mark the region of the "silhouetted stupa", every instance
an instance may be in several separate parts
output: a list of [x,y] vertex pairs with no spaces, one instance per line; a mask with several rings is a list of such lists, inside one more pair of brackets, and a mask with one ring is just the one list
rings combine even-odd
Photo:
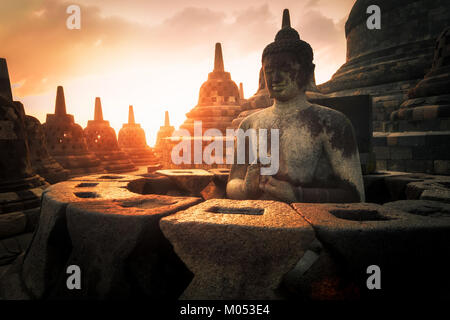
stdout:
[[33,231],[38,216],[42,192],[48,185],[43,178],[35,174],[31,166],[25,121],[25,114],[23,106],[20,102],[12,101],[11,87],[5,58],[0,58],[0,149],[2,153],[0,157],[0,236],[1,248],[9,246],[10,252],[0,249],[0,266],[20,253],[17,237]]
[[163,149],[167,147],[167,144],[165,138],[171,137],[175,129],[174,127],[170,125],[169,115],[168,111],[165,111],[165,117],[164,126],[160,126],[160,128],[157,135],[157,138],[155,146],[155,151],[159,153],[161,153]]
[[52,184],[69,179],[69,170],[65,169],[49,154],[43,127],[39,120],[32,116],[26,115],[25,118],[25,124],[27,132],[31,163],[33,170],[41,176],[45,178],[46,181]]
[[84,130],[85,139],[89,150],[94,153],[100,160],[102,165],[107,172],[116,173],[128,172],[138,170],[129,159],[129,156],[124,152],[120,150],[116,136],[115,130],[110,126],[109,121],[103,120],[103,115],[101,101],[98,96],[95,101],[94,120],[89,120],[87,126]]
[[74,116],[66,113],[66,108],[63,86],[58,86],[57,91],[55,107],[55,114],[47,114],[46,122],[43,125],[46,137],[48,150],[51,156],[57,161],[66,169],[70,170],[70,175],[82,175],[94,173],[105,172],[100,164],[100,160],[91,152],[87,148],[83,130],[80,125],[74,123]]
[[134,115],[133,106],[130,105],[129,108],[128,123],[124,124],[120,130],[118,136],[118,142],[119,146],[123,151],[127,153],[130,159],[134,164],[139,166],[146,165],[150,165],[157,164],[158,160],[152,148],[148,146],[146,142],[145,131],[141,128],[140,124],[136,123]]
[[187,120],[179,127],[182,129],[188,129],[192,136],[194,133],[194,121],[202,121],[202,126],[203,132],[211,128],[219,129],[224,136],[227,128],[231,128],[231,122],[239,113],[241,109],[240,104],[240,94],[239,89],[235,82],[231,80],[230,72],[224,72],[224,66],[222,52],[222,48],[220,43],[216,43],[215,50],[214,70],[208,76],[208,80],[201,86],[199,95],[198,104],[191,111],[186,114]]

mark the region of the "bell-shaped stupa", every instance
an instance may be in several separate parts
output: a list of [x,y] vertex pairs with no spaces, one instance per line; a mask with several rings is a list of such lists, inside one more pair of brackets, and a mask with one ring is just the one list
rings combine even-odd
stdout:
[[69,179],[69,170],[65,169],[49,154],[47,146],[45,134],[42,125],[39,120],[32,116],[26,115],[25,118],[25,124],[27,132],[31,164],[34,171],[41,176],[48,182],[52,184]]
[[63,87],[58,85],[55,106],[55,114],[47,114],[46,122],[43,124],[48,150],[51,156],[66,169],[70,170],[70,176],[104,172],[99,160],[93,153],[88,150],[82,127],[74,122],[74,116],[66,113],[66,107]]
[[225,71],[222,52],[222,48],[220,43],[216,43],[215,50],[214,70],[208,75],[208,79],[200,88],[198,103],[191,111],[186,114],[187,120],[179,128],[186,129],[194,136],[194,121],[202,121],[202,133],[207,130],[212,128],[220,130],[224,136],[226,133],[226,128],[232,128],[232,120],[241,112],[240,102],[241,102],[239,89],[235,82],[231,79],[230,73]]
[[89,120],[87,126],[84,130],[84,134],[89,151],[93,152],[101,162],[102,167],[108,172],[113,173],[120,173],[133,171],[137,169],[129,159],[129,156],[119,148],[115,130],[110,126],[109,121],[104,120],[101,101],[98,96],[95,100],[94,120]]
[[[450,154],[449,150],[450,132],[450,27],[446,27],[436,41],[433,61],[431,69],[419,83],[409,91],[407,100],[402,103],[399,110],[392,112],[390,116],[390,121],[387,125],[387,133],[378,135],[378,139],[387,139],[387,147],[391,154],[401,155],[395,159],[399,170],[413,172],[421,172],[450,175]],[[394,159],[381,159],[379,161],[391,161]]]
[[4,262],[15,257],[14,251],[19,254],[16,238],[23,234],[33,231],[38,216],[42,192],[48,186],[47,182],[33,171],[30,160],[27,132],[25,125],[25,114],[23,106],[20,102],[12,101],[11,87],[5,58],[0,58],[0,148],[1,152],[0,161],[0,240],[6,247],[8,241],[11,250],[10,254],[4,250],[0,250],[0,265]]
[[175,130],[175,128],[174,127],[170,125],[169,115],[169,111],[165,111],[165,117],[164,126],[160,126],[160,128],[157,134],[157,138],[155,146],[155,151],[158,153],[162,153],[162,149],[163,149],[167,146],[165,138],[170,138]]
[[135,120],[133,107],[131,104],[129,107],[128,123],[124,124],[120,130],[118,136],[118,142],[119,146],[123,151],[127,153],[130,159],[134,164],[138,166],[149,165],[153,165],[158,163],[158,159],[155,154],[153,149],[147,145],[145,131],[141,128],[140,124],[136,123]]

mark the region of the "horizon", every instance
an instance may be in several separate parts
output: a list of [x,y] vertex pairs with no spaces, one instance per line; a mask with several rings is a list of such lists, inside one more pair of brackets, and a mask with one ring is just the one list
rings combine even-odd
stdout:
[[148,145],[153,146],[160,126],[164,125],[164,111],[169,111],[171,125],[177,128],[186,119],[185,114],[197,104],[199,89],[213,68],[215,42],[221,42],[225,68],[238,86],[243,83],[245,99],[251,97],[257,90],[262,51],[274,38],[281,26],[282,10],[287,7],[290,11],[292,25],[299,33],[301,38],[310,43],[314,51],[316,68],[315,72],[317,85],[327,81],[345,61],[346,47],[344,25],[354,1],[313,0],[303,1],[286,0],[277,2],[251,0],[245,3],[233,0],[227,2],[196,0],[182,1],[178,0],[168,3],[138,0],[134,0],[124,4],[117,0],[103,1],[77,0],[81,10],[81,30],[68,30],[65,22],[70,15],[65,11],[72,3],[61,0],[19,0],[13,2],[0,4],[0,16],[4,22],[0,34],[2,45],[0,56],[7,59],[14,100],[22,101],[27,114],[36,117],[41,123],[45,122],[46,115],[54,112],[56,92],[56,87],[60,85],[64,87],[67,108],[67,113],[74,115],[75,121],[84,128],[94,116],[95,97],[101,97],[104,119],[109,121],[117,135],[123,123],[127,122],[129,105],[133,105],[136,120],[145,130]]

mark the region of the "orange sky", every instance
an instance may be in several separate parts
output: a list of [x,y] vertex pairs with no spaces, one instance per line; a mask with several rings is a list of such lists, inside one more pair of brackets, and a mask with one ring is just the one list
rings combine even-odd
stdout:
[[[60,0],[2,0],[0,4],[0,56],[7,59],[15,99],[24,102],[26,112],[44,122],[46,113],[53,113],[57,85],[64,85],[68,113],[75,114],[75,121],[84,127],[88,120],[93,118],[95,97],[101,97],[104,117],[118,131],[127,119],[129,103],[134,106],[136,120],[145,128],[149,146],[154,144],[158,127],[163,124],[165,110],[169,110],[172,124],[178,127],[185,119],[185,113],[197,104],[199,88],[213,68],[214,45],[217,41],[222,43],[225,68],[236,83],[243,82],[245,97],[253,95],[257,88],[262,49],[272,40],[280,27],[283,8],[290,8],[292,26],[299,31],[301,38],[309,42],[314,49],[317,83],[326,82],[345,60],[345,43],[344,24],[355,0],[245,0],[210,1],[200,0],[79,0],[75,2]],[[67,30],[66,25],[66,8],[73,3],[81,6],[81,30]]]

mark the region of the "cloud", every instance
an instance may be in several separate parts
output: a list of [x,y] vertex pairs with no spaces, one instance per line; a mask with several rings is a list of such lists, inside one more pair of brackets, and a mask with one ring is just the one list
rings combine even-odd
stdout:
[[311,9],[306,11],[297,21],[296,28],[299,32],[301,38],[310,43],[314,51],[314,59],[316,66],[316,79],[318,83],[328,80],[330,76],[329,72],[330,68],[336,70],[345,62],[346,48],[346,42],[344,28],[346,17],[336,22],[332,19],[326,16],[321,12],[315,9]]
[[227,15],[223,12],[215,11],[205,8],[190,7],[182,9],[156,26],[147,26],[115,16],[103,17],[98,7],[88,6],[81,6],[81,30],[67,30],[66,19],[70,16],[65,12],[68,4],[55,0],[46,0],[42,1],[32,0],[25,9],[9,8],[9,14],[16,17],[5,24],[0,36],[0,56],[7,57],[13,82],[20,84],[16,91],[17,95],[35,94],[49,89],[62,80],[79,76],[104,72],[110,68],[126,66],[128,61],[142,60],[148,63],[157,62],[170,63],[170,59],[186,60],[199,59],[199,53],[210,52],[216,41],[223,41],[225,47],[237,46],[239,54],[260,49],[262,40],[275,28],[265,21],[272,16],[267,5],[257,8],[250,8],[238,14],[232,23],[225,22]]
[[119,18],[101,18],[99,9],[95,7],[82,7],[82,30],[70,30],[66,28],[66,20],[69,16],[66,12],[67,4],[55,0],[35,1],[29,1],[28,5],[20,10],[12,10],[7,13],[14,18],[3,24],[3,30],[0,36],[1,49],[0,56],[7,58],[12,80],[22,84],[17,90],[17,94],[36,93],[55,86],[58,81],[70,77],[74,77],[108,68],[108,64],[125,51],[124,42],[127,36],[128,32],[138,30],[139,26],[133,25]]
[[[265,46],[272,41],[280,26],[281,12],[274,14],[273,6],[259,1],[251,1],[247,8],[231,11],[194,6],[185,7],[177,6],[178,10],[156,24],[145,24],[135,21],[128,20],[122,16],[105,16],[100,8],[92,5],[81,5],[81,30],[67,30],[66,25],[67,14],[66,9],[71,3],[55,0],[15,0],[0,3],[0,17],[2,24],[0,31],[0,56],[7,58],[12,80],[15,85],[15,95],[23,96],[45,92],[68,79],[107,72],[114,68],[125,68],[136,61],[147,64],[195,63],[205,59],[211,59],[215,41],[223,43],[225,60],[260,54]],[[345,54],[345,43],[343,25],[334,23],[332,19],[325,16],[316,8],[321,2],[311,0],[298,12],[303,12],[297,25],[302,38],[310,42],[315,50],[317,61],[338,67],[343,61]],[[130,6],[136,8],[144,2],[133,1]],[[316,70],[322,70],[319,63]],[[218,8],[216,4],[210,8]]]

